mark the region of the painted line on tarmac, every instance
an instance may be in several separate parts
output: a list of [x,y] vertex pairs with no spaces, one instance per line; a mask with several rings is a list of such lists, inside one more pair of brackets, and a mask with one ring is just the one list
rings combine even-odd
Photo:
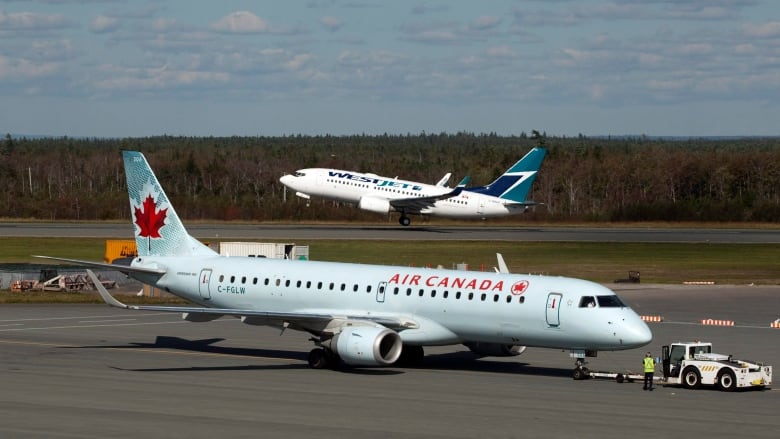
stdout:
[[[0,323],[19,322],[37,321],[46,320],[70,320],[83,319],[87,316],[83,316],[57,317],[44,317],[38,318],[18,319],[14,319],[0,320]],[[163,316],[169,315],[171,314],[162,313],[156,312],[158,313],[153,313],[135,314],[136,317]],[[88,316],[90,318],[99,319],[106,318],[106,319],[113,318],[117,318],[117,313],[112,315],[106,315]]]

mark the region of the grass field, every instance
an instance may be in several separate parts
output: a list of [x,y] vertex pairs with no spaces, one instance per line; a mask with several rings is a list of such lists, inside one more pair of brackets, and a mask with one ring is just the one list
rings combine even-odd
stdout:
[[[640,271],[642,283],[680,283],[686,281],[713,281],[720,284],[780,284],[780,246],[772,244],[576,243],[525,243],[485,241],[391,241],[314,240],[297,244],[310,246],[311,259],[316,260],[383,264],[388,265],[439,266],[452,269],[457,263],[467,263],[471,270],[492,270],[496,263],[496,252],[501,252],[512,272],[557,275],[583,278],[606,283],[628,276],[628,270]],[[105,240],[78,238],[0,238],[0,263],[47,262],[30,257],[38,254],[98,261],[102,261],[105,250]]]

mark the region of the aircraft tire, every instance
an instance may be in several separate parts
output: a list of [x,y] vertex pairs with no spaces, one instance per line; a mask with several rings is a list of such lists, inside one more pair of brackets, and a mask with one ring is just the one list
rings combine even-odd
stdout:
[[404,215],[402,215],[399,219],[399,224],[405,227],[409,226],[411,223],[411,222],[410,218]]
[[409,367],[413,368],[422,366],[424,357],[424,349],[422,346],[418,346],[404,345],[401,354],[399,358],[395,364],[401,367]]
[[573,371],[573,372],[572,376],[574,380],[585,380],[588,376],[588,369],[584,367],[576,367]]
[[328,361],[327,354],[324,349],[320,348],[315,348],[310,351],[308,358],[308,363],[310,368],[315,369],[322,369],[328,367]]

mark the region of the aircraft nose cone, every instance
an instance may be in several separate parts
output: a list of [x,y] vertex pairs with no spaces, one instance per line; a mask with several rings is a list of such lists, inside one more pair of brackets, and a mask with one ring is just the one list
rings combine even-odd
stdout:
[[279,179],[282,184],[290,186],[289,185],[293,178],[293,176],[289,174],[286,174]]
[[639,318],[629,323],[624,337],[622,341],[624,345],[634,348],[642,347],[650,343],[653,338],[652,332],[646,323]]

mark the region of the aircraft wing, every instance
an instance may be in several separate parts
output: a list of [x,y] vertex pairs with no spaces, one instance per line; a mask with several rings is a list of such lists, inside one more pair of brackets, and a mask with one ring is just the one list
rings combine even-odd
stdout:
[[86,269],[87,273],[103,300],[110,306],[122,309],[145,311],[184,313],[186,319],[192,321],[209,321],[225,316],[241,317],[245,323],[260,325],[276,323],[295,324],[303,328],[318,327],[324,327],[330,322],[338,319],[367,321],[378,324],[394,330],[412,329],[418,326],[415,322],[405,319],[377,316],[357,316],[310,313],[295,313],[271,312],[255,310],[226,308],[213,308],[184,306],[127,305],[114,298],[105,288],[92,270]]
[[467,176],[455,189],[449,192],[439,195],[423,197],[408,198],[392,199],[388,200],[390,205],[399,211],[402,211],[408,213],[419,213],[423,209],[432,207],[436,201],[447,199],[459,195],[465,187],[465,182],[469,181]]

